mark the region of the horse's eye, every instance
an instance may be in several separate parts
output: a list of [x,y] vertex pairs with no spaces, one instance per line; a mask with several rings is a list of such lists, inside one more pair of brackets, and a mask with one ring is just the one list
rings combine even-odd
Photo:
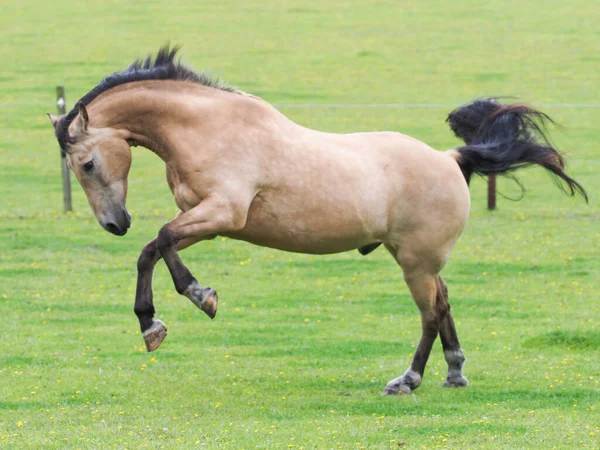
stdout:
[[93,160],[91,160],[89,161],[83,165],[83,169],[85,172],[89,172],[93,169],[94,165],[94,164]]

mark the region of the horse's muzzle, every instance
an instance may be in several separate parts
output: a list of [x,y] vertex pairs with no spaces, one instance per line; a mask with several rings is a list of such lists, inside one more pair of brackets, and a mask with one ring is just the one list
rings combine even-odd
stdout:
[[105,230],[106,230],[117,236],[122,236],[126,234],[128,227],[122,228],[111,222],[108,223],[104,225]]
[[126,234],[131,224],[131,216],[126,209],[123,208],[120,214],[116,215],[112,217],[107,220],[100,222],[101,226],[107,231],[113,234],[118,236],[122,236]]

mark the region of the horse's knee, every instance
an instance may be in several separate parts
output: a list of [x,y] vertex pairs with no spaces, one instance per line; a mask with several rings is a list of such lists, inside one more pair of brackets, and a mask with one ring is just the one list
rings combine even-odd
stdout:
[[170,225],[166,223],[160,230],[157,237],[156,242],[156,248],[159,253],[164,256],[164,251],[171,247],[175,244],[175,239],[173,234],[168,225]]

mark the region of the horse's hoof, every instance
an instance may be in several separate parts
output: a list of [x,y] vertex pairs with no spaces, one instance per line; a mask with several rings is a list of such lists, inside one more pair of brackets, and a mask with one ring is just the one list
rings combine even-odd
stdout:
[[395,386],[387,385],[383,392],[380,394],[385,396],[390,395],[406,395],[411,393],[412,391],[410,387],[406,385],[399,385]]
[[216,291],[209,287],[201,287],[195,279],[185,291],[184,295],[190,299],[197,307],[203,311],[212,319],[216,316],[218,301],[218,297]]
[[158,348],[165,338],[167,334],[167,329],[165,325],[162,321],[158,320],[153,320],[153,324],[150,328],[143,332],[143,336],[146,346],[148,352],[152,352]]
[[218,297],[217,293],[214,289],[210,288],[205,288],[205,292],[203,292],[204,296],[203,300],[201,304],[201,310],[205,312],[212,320],[216,315],[218,303]]
[[469,385],[467,378],[461,375],[462,376],[457,377],[447,378],[443,385],[443,387],[465,387]]
[[409,368],[403,375],[392,380],[388,382],[383,392],[382,391],[382,395],[403,395],[410,394],[414,389],[418,388],[421,383],[421,375]]

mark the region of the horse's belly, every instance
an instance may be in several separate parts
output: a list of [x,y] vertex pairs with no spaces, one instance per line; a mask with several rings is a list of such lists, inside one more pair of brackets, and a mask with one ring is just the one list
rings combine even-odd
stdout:
[[313,233],[309,234],[299,233],[286,233],[281,230],[261,230],[250,228],[245,228],[244,230],[222,234],[224,236],[249,242],[256,245],[297,253],[316,254],[325,254],[338,253],[351,250],[374,242],[373,239],[365,239],[364,236],[350,235],[330,235],[322,233]]
[[244,240],[259,245],[299,253],[321,254],[336,253],[351,250],[376,241],[385,228],[385,218],[370,208],[361,208],[355,204],[332,201],[319,201],[314,198],[306,199],[283,198],[277,202],[258,197],[253,203],[250,209],[246,226],[241,230],[223,235],[236,239]]

